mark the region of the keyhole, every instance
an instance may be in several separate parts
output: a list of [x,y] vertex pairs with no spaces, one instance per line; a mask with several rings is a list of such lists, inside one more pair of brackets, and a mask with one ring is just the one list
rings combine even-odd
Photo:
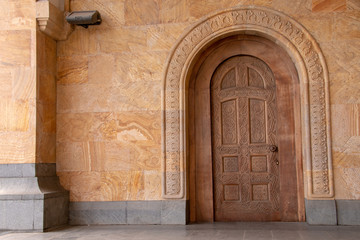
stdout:
[[269,150],[272,152],[277,152],[278,150],[277,146],[273,145],[269,147]]

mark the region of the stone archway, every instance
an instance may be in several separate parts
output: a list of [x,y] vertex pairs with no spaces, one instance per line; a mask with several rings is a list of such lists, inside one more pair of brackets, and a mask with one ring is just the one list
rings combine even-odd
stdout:
[[274,41],[284,49],[292,59],[296,67],[300,81],[301,126],[302,132],[303,157],[305,164],[306,193],[309,198],[320,198],[325,199],[330,198],[334,195],[333,186],[332,160],[331,153],[330,130],[329,83],[327,69],[323,55],[314,38],[298,23],[293,19],[279,12],[267,8],[251,7],[241,7],[222,11],[202,19],[183,35],[171,52],[165,72],[162,95],[163,122],[162,135],[163,173],[163,198],[180,199],[184,198],[186,190],[185,183],[187,145],[186,132],[186,95],[189,76],[196,60],[203,49],[220,38],[238,34],[249,34],[261,36]]

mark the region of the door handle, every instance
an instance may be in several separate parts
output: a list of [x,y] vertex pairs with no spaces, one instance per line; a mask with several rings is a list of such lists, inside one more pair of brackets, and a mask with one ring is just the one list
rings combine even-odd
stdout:
[[274,145],[271,145],[269,148],[270,151],[273,152],[277,152],[278,151],[278,147]]

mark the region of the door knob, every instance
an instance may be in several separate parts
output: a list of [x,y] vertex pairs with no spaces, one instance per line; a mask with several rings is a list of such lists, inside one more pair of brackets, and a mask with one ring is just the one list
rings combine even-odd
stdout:
[[279,161],[277,160],[275,161],[276,165],[279,165]]
[[273,152],[277,152],[278,151],[278,147],[274,145],[271,145],[269,148],[270,151]]

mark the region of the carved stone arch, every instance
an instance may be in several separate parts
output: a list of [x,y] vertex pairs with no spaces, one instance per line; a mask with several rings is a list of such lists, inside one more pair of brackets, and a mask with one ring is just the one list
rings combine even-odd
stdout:
[[301,116],[303,155],[306,164],[307,196],[311,198],[330,198],[334,196],[333,185],[332,160],[331,154],[329,88],[328,72],[323,54],[315,40],[304,27],[293,19],[279,12],[266,8],[250,6],[252,7],[242,7],[225,10],[203,18],[182,36],[173,49],[168,60],[163,81],[162,98],[163,119],[162,130],[163,197],[179,199],[184,198],[185,185],[186,139],[186,89],[191,68],[199,54],[206,46],[223,37],[239,34],[249,34],[262,36],[275,42],[283,48],[293,60],[299,74],[301,97]]

